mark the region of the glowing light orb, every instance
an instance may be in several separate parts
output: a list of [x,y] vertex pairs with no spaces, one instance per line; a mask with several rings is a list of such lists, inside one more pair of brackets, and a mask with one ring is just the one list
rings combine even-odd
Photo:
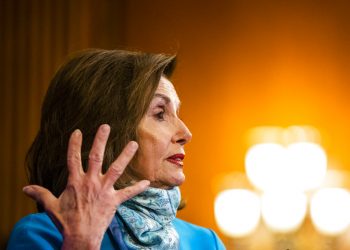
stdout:
[[350,195],[348,191],[344,189],[338,188],[323,188],[316,192],[311,199],[310,204],[310,208],[311,218],[313,223],[315,227],[320,233],[328,235],[337,235],[342,233],[349,227],[350,223]]
[[327,167],[327,157],[325,152],[321,146],[317,144],[308,142],[301,142],[290,144],[287,148],[288,153],[286,161],[289,165],[290,171],[288,172],[292,175],[290,177],[293,181],[293,186],[298,189],[305,191],[319,187],[324,179],[326,175]]
[[251,183],[258,189],[263,191],[286,190],[293,190],[306,191],[320,186],[326,174],[327,168],[327,159],[325,151],[318,144],[307,142],[300,142],[296,143],[292,143],[286,147],[276,143],[269,143],[257,144],[251,147],[247,152],[245,159],[245,166],[247,175]]
[[307,209],[307,198],[305,194],[300,192],[271,192],[263,194],[262,199],[262,217],[265,223],[272,231],[285,233],[292,232],[296,230],[300,227],[303,222],[306,215]]
[[260,218],[260,200],[258,196],[254,193],[248,190],[240,189],[232,189],[221,192],[217,195],[215,202],[215,218],[218,225],[222,232],[227,235],[231,237],[242,237],[247,235],[251,233],[255,230],[258,225]]
[[281,177],[283,174],[282,168],[286,167],[285,166],[285,148],[279,144],[273,143],[265,143],[261,144],[257,144],[251,147],[247,152],[245,159],[245,165],[246,171],[248,178],[254,186],[258,189],[266,191],[268,190],[272,190],[279,186],[283,184]]

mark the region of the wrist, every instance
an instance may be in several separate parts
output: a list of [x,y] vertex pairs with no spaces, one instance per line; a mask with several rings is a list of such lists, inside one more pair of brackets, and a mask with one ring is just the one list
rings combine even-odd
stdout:
[[63,238],[62,250],[99,250],[101,246],[102,238],[94,235],[89,235],[85,236],[81,235],[64,235]]

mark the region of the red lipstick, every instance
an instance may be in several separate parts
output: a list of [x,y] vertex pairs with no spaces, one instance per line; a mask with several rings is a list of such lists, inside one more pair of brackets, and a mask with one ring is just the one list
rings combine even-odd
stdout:
[[166,159],[168,162],[169,160],[169,162],[181,167],[183,166],[183,161],[185,157],[185,155],[183,154],[175,154],[171,156]]

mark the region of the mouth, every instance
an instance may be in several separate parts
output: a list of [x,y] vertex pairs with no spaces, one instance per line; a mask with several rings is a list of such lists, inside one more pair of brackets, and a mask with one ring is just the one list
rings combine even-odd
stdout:
[[183,154],[175,154],[171,156],[166,159],[167,161],[180,167],[183,167],[183,161],[185,157],[185,155]]

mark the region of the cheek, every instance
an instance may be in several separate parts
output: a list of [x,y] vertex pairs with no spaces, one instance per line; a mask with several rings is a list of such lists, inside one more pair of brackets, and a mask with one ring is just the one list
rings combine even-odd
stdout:
[[158,160],[159,158],[164,157],[166,153],[167,143],[163,140],[160,139],[162,138],[158,138],[154,136],[152,137],[150,137],[143,141],[143,142],[140,146],[143,153],[144,151],[144,156],[150,159],[154,158],[154,160]]
[[165,145],[169,142],[170,130],[169,128],[161,123],[157,122],[148,122],[149,124],[142,129],[139,134],[139,140],[140,146],[143,146],[147,151],[147,147],[148,149],[152,149],[155,151],[165,147]]
[[143,134],[139,142],[140,147],[139,151],[140,153],[139,158],[141,162],[139,163],[142,164],[156,164],[161,161],[167,156],[167,152],[168,144],[164,136],[149,133],[147,134]]

